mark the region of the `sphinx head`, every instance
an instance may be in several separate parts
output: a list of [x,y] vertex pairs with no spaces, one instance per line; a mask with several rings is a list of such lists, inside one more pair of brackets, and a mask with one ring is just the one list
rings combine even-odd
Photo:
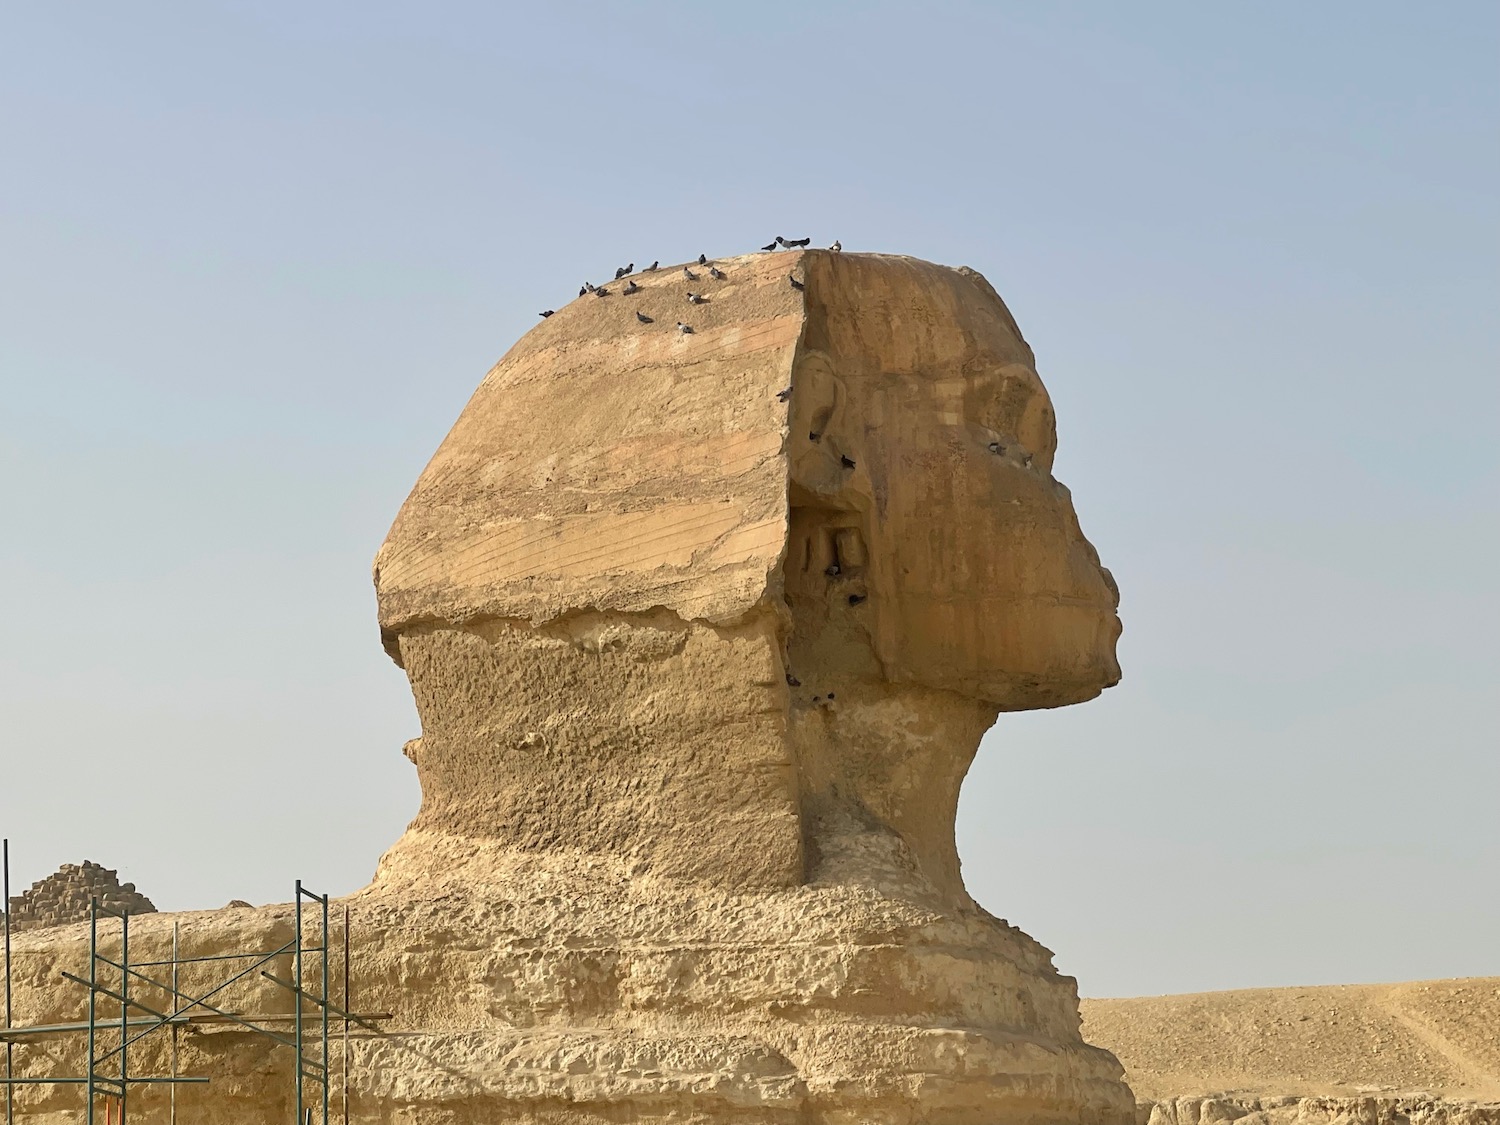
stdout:
[[809,324],[797,362],[789,437],[791,514],[785,588],[800,617],[838,618],[852,608],[883,679],[952,691],[1011,711],[1083,702],[1117,682],[1118,590],[1080,529],[1068,491],[1050,476],[1056,444],[1054,412],[1027,348],[1001,300],[978,274],[908,261],[829,256],[808,262]]
[[668,275],[647,275],[632,302],[584,297],[534,329],[491,371],[413,490],[375,564],[384,639],[413,682],[424,734],[413,750],[425,791],[418,827],[622,856],[642,870],[738,883],[787,884],[804,878],[851,834],[886,834],[939,889],[961,893],[951,835],[959,782],[996,712],[1086,701],[1118,680],[1116,588],[1080,531],[1067,490],[1053,480],[1054,414],[1027,347],[1001,300],[978,274],[895,257],[806,253],[732,259],[686,335],[670,327],[686,316],[680,285]]

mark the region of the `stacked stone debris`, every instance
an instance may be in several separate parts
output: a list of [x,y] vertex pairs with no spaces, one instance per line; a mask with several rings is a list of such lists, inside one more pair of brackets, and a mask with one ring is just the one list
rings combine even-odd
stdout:
[[156,907],[129,882],[120,884],[116,871],[86,860],[81,865],[65,864],[54,874],[33,884],[29,889],[9,900],[11,927],[13,932],[72,923],[88,920],[91,899],[97,898],[102,906],[112,911],[136,914],[156,912]]

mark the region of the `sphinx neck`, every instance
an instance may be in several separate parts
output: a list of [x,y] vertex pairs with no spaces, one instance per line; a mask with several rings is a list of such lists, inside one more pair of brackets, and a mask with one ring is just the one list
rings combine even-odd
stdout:
[[799,800],[811,881],[845,881],[899,883],[957,906],[969,904],[960,873],[954,830],[960,788],[984,733],[998,714],[994,705],[948,692],[907,685],[850,681],[837,686],[823,680],[820,692],[794,691],[790,729],[799,782]]

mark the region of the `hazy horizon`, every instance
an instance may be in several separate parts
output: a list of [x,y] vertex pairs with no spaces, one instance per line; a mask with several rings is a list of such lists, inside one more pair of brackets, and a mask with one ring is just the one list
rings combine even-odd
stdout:
[[397,508],[483,373],[537,318],[624,263],[749,252],[776,233],[973,267],[995,284],[1033,347],[1060,420],[1056,473],[1123,594],[1122,685],[1082,707],[1000,716],[966,782],[957,833],[971,893],[1047,946],[1088,997],[1500,974],[1497,706],[1500,306],[1500,7],[1486,4],[1111,4],[791,5],[502,10],[470,2],[319,7],[180,0],[125,8],[99,4],[13,8],[0,38],[0,98],[10,171],[0,202],[0,451],[4,472],[0,575],[11,609],[0,701],[8,738],[0,778],[0,834],[11,839],[14,892],[66,862],[101,861],[169,910],[288,899],[294,878],[339,895],[362,885],[417,807],[417,780],[400,747],[419,732],[405,679],[380,649],[369,565]]

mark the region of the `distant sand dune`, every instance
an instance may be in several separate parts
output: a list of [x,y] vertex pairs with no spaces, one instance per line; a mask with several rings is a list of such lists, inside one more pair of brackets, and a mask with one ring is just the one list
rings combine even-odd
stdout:
[[1263,989],[1082,1002],[1085,1038],[1119,1056],[1138,1099],[1151,1101],[1230,1091],[1252,1096],[1354,1096],[1418,1092],[1467,1101],[1500,1102],[1500,976],[1374,985]]

